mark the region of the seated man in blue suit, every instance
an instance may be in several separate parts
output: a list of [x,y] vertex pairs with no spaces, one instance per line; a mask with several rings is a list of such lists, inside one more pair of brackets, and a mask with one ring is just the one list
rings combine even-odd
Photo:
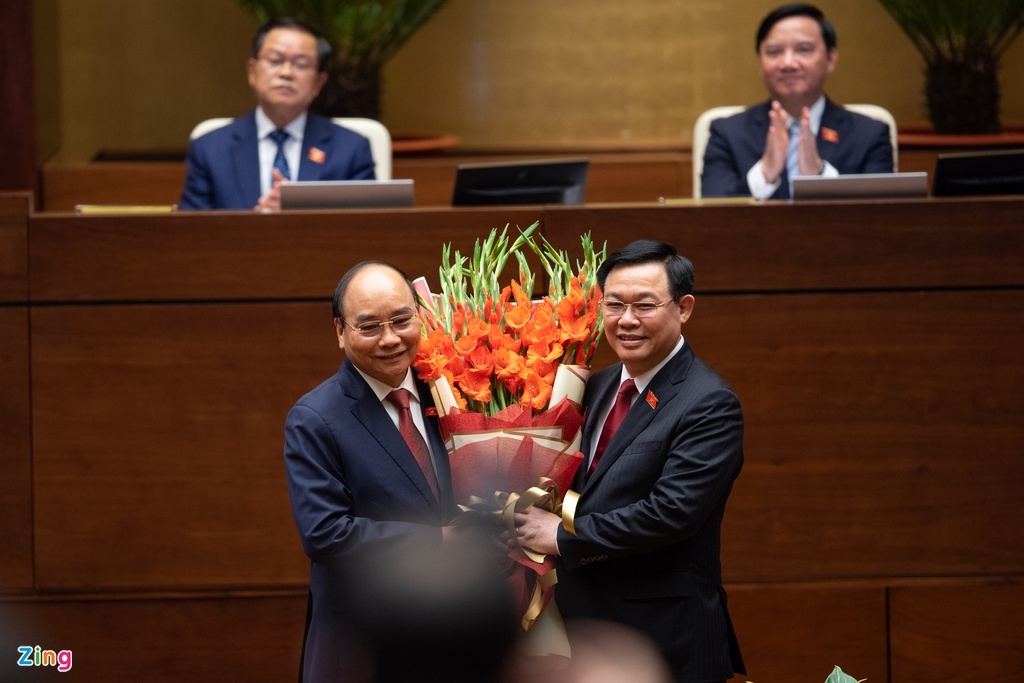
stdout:
[[791,178],[797,175],[837,176],[841,174],[885,173],[893,172],[893,153],[887,125],[874,119],[848,111],[827,98],[824,92],[826,77],[834,71],[838,58],[835,29],[817,7],[799,3],[782,6],[767,15],[758,29],[756,41],[764,81],[772,99],[733,116],[712,122],[701,179],[701,193],[703,197],[751,196],[757,199],[787,199],[792,197]]
[[256,34],[247,67],[248,81],[256,94],[258,105],[253,112],[191,142],[186,157],[187,175],[179,206],[183,210],[210,209],[255,209],[261,211],[274,211],[280,208],[279,184],[288,180],[324,180],[375,179],[374,164],[368,140],[354,132],[334,124],[330,119],[309,113],[308,109],[327,80],[327,65],[331,52],[330,44],[309,26],[292,19],[279,19],[266,23]]
[[410,368],[421,340],[416,296],[404,273],[391,264],[369,260],[352,267],[339,282],[332,302],[337,343],[346,356],[338,371],[300,399],[288,413],[285,430],[284,458],[291,505],[302,545],[311,562],[310,595],[301,672],[304,683],[366,680],[359,676],[367,654],[349,636],[367,627],[360,619],[360,592],[367,588],[359,578],[367,563],[380,555],[430,548],[440,553],[443,541],[455,542],[460,536],[448,523],[455,515],[450,470],[429,388]]

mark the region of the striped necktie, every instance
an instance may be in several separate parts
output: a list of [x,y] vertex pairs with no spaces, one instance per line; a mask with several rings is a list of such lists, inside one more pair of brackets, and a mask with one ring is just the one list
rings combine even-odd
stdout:
[[423,473],[436,499],[439,500],[439,489],[436,475],[434,471],[428,447],[422,435],[412,419],[410,407],[410,392],[405,389],[394,389],[386,398],[398,409],[399,417],[399,430]]
[[[277,150],[273,164],[273,169],[279,170],[285,179],[291,180],[291,175],[284,152],[284,143],[290,136],[288,132],[283,130],[278,129],[271,132],[269,136],[277,145]],[[270,187],[273,187],[273,175],[272,173]]]
[[793,179],[799,174],[798,157],[798,150],[800,131],[800,121],[794,119],[789,128],[789,139],[787,152],[786,165],[788,178],[790,197],[793,197]]
[[628,379],[621,384],[617,394],[615,402],[605,421],[600,437],[594,452],[588,476],[592,475],[596,468],[600,459],[631,407],[632,398],[637,394],[637,389],[633,379]]

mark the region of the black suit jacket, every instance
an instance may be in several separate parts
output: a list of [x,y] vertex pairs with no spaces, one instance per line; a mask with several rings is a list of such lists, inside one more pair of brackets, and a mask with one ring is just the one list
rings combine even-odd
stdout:
[[[709,141],[705,150],[703,171],[701,177],[701,193],[703,197],[751,196],[746,177],[748,172],[761,158],[764,152],[769,123],[770,102],[766,102],[729,117],[711,122]],[[893,153],[888,126],[880,121],[849,111],[827,99],[818,133],[817,146],[820,157],[837,169],[840,174],[888,173],[893,171]],[[770,199],[791,199],[787,173],[784,169],[781,179],[781,184]],[[825,129],[833,131],[836,135],[821,135]]]
[[[725,679],[745,670],[728,613],[720,566],[720,529],[728,496],[743,463],[743,425],[740,404],[732,389],[697,357],[687,343],[657,374],[636,401],[604,453],[593,475],[583,483],[581,474],[575,489],[580,492],[575,518],[576,536],[559,527],[559,582],[554,595],[564,618],[586,617],[613,620],[641,630],[656,642],[679,680],[695,683]],[[617,391],[621,362],[595,374],[589,381],[584,401],[588,409],[582,442],[585,449],[597,441],[593,425],[602,405],[608,405]]]
[[[301,398],[287,415],[284,453],[289,494],[302,545],[311,562],[310,590],[311,597],[303,657],[304,681],[341,681],[352,677],[347,667],[353,666],[344,647],[343,632],[353,588],[349,576],[366,554],[378,550],[390,550],[400,543],[436,542],[440,549],[442,538],[440,527],[452,519],[455,513],[447,454],[434,416],[423,416],[435,458],[441,501],[436,501],[417,462],[380,401],[349,360],[345,358],[338,373]],[[433,406],[428,386],[417,381],[421,406]]]

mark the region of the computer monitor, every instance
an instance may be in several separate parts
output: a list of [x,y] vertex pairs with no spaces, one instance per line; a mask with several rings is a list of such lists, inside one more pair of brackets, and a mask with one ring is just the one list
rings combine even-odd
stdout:
[[941,154],[937,157],[932,187],[932,196],[966,196],[1024,194],[1024,148],[992,151]]
[[558,159],[515,162],[464,164],[457,166],[452,206],[487,205],[558,204],[583,204],[589,165],[588,159]]

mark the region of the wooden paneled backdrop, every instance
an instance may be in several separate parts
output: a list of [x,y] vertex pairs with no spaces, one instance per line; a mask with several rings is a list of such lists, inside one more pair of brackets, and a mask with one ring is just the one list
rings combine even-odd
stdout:
[[17,645],[73,650],[76,681],[293,681],[297,672],[309,571],[290,516],[282,456],[284,415],[297,398],[335,370],[341,359],[333,337],[329,299],[340,273],[363,258],[386,258],[434,283],[443,242],[465,251],[492,226],[540,224],[553,244],[575,251],[585,231],[613,249],[641,236],[672,242],[697,265],[697,307],[684,332],[696,351],[737,389],[746,415],[746,463],[731,498],[724,527],[723,560],[730,604],[750,674],[738,679],[766,683],[820,683],[835,665],[873,683],[1016,683],[1024,666],[1024,495],[1024,364],[1019,344],[1024,337],[1024,198],[791,204],[617,205],[483,209],[428,208],[259,215],[239,212],[134,216],[28,213],[28,195],[0,195],[0,497],[0,680],[41,680],[42,671],[14,667]]

